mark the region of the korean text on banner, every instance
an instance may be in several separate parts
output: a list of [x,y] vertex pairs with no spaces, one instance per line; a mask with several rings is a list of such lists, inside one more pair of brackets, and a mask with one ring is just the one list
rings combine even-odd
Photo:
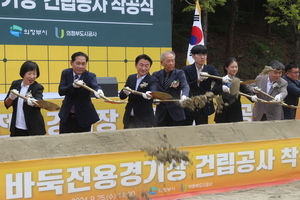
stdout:
[[187,53],[187,57],[186,64],[189,65],[193,63],[194,63],[194,61],[190,53],[191,50],[193,46],[198,45],[204,45],[204,38],[201,21],[201,9],[199,4],[198,1],[196,1],[196,5],[194,17],[194,20],[192,28],[190,40]]

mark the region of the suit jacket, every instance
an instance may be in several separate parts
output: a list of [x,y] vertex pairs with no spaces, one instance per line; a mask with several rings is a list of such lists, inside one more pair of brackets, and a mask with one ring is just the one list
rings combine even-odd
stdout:
[[[30,135],[45,135],[46,133],[44,120],[39,107],[37,107],[29,106],[26,101],[24,101],[23,105],[23,109],[25,120],[24,118],[27,128],[27,129]],[[29,86],[28,91],[29,92],[31,92],[33,98],[37,100],[42,100],[43,98],[43,94],[44,87],[37,82],[34,82],[33,84]],[[12,105],[13,107],[13,112],[10,127],[11,136],[14,136],[15,130],[16,118],[17,108],[19,97],[14,100]],[[24,79],[18,79],[20,80],[13,81],[9,90],[15,89],[19,91],[21,90],[21,84],[23,80]],[[6,96],[5,100],[9,97],[10,91]],[[6,109],[10,108],[5,105]]]
[[[153,76],[157,78],[159,83],[158,88],[159,91],[163,92],[168,93],[175,99],[180,99],[181,92],[182,90],[182,95],[184,95],[188,97],[189,93],[189,86],[186,80],[186,78],[185,74],[182,70],[174,69],[171,74],[168,81],[167,88],[164,87],[164,69],[158,71],[153,73]],[[165,117],[168,111],[174,121],[178,121],[185,120],[185,114],[183,109],[179,104],[175,103],[161,103],[156,107],[155,116],[158,123],[162,121]],[[174,81],[178,81],[179,83],[178,87],[170,87]]]
[[[217,84],[222,84],[222,81],[218,79],[207,78],[207,79],[203,81],[198,85],[197,82],[198,77],[196,68],[195,63],[184,67],[183,69],[185,73],[187,80],[188,83],[190,87],[189,97],[204,95],[206,92],[211,91],[211,87],[213,79]],[[215,111],[214,106],[212,101],[206,104],[202,109],[202,110],[207,116],[212,114]],[[214,66],[206,65],[204,65],[202,71],[202,72],[206,72],[211,75],[220,76]],[[186,115],[197,115],[197,110],[194,112],[186,109]]]
[[[260,121],[265,111],[265,113],[268,121],[269,120],[279,120],[284,119],[282,106],[279,104],[265,104],[260,102],[256,102],[254,105],[253,111],[252,115],[253,121]],[[278,94],[281,94],[283,99],[287,96],[287,81],[282,78],[280,78],[278,82],[273,83],[273,85],[276,83],[280,86],[278,87],[271,87],[269,93],[267,93],[274,97]],[[269,75],[264,75],[266,76],[258,76],[257,75],[256,80],[260,80],[258,82],[254,83],[252,83],[249,87],[250,91],[254,92],[253,87],[257,86],[257,87],[262,89],[262,91],[266,92],[267,87],[267,83]],[[258,92],[257,97],[268,101],[271,101],[272,99]]]
[[[78,122],[81,127],[87,127],[98,121],[99,121],[99,117],[91,101],[91,92],[86,89],[81,87],[79,88],[74,88],[73,85],[74,80],[73,73],[73,68],[69,68],[62,71],[61,78],[59,86],[59,95],[65,96],[60,111],[59,110],[60,123],[65,123],[70,113],[70,111],[74,103],[77,118]],[[80,75],[80,78],[86,85],[95,90],[102,89],[97,83],[95,74],[87,71]]]
[[[284,75],[283,78],[284,79],[288,82],[287,90],[288,94],[284,100],[285,103],[289,105],[293,105],[297,106],[300,95],[300,81],[298,80],[295,81]],[[295,119],[297,109],[283,107],[284,115],[284,119]]]
[[[149,100],[145,99],[140,95],[131,93],[129,96],[128,102],[125,108],[125,111],[123,119],[123,124],[126,125],[129,123],[131,111],[133,109],[134,116],[135,118],[135,122],[137,127],[151,127],[156,126],[153,108],[152,103],[153,105],[153,100],[151,99]],[[149,74],[147,74],[141,82],[137,89],[137,91],[145,93],[145,92],[150,91],[152,92],[157,91],[158,80],[154,77]],[[128,77],[128,78],[126,82],[125,87],[128,87],[134,90],[135,90],[137,78],[137,74],[133,74]],[[127,95],[121,90],[119,94],[120,99],[126,99]],[[142,83],[147,83],[147,87],[141,87]]]
[[[241,100],[240,102],[241,97],[239,94],[238,98],[237,98],[229,93],[225,92],[223,92],[223,87],[222,89],[223,84],[220,85],[216,83],[212,90],[213,90],[214,94],[217,95],[221,95],[224,103],[228,103],[228,106],[224,106],[221,112],[216,112],[214,121],[217,123],[221,123],[236,122],[243,121],[242,109]],[[253,94],[247,87],[246,85],[240,84],[240,92],[247,94],[252,96]],[[231,102],[232,98],[234,98],[234,102]]]

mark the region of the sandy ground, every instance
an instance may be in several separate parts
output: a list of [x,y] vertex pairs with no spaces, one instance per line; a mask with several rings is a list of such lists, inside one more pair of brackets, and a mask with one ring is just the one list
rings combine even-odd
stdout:
[[203,194],[196,196],[192,197],[184,198],[184,200],[300,200],[300,180],[292,182],[289,183],[271,186],[261,187],[249,189],[231,191],[223,193],[207,194]]

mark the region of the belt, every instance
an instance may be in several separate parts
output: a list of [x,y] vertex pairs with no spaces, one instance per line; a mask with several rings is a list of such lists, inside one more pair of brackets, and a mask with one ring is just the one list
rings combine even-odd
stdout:
[[74,113],[70,113],[69,116],[71,118],[76,118],[76,114]]

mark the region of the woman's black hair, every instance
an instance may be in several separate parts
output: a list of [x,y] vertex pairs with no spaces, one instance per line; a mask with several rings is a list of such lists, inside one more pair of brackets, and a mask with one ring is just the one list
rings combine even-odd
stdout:
[[25,73],[29,72],[27,71],[32,71],[36,70],[37,75],[37,79],[40,76],[39,67],[40,66],[36,65],[38,64],[32,61],[27,61],[23,63],[20,69],[20,73],[19,73],[22,78],[24,78]]

